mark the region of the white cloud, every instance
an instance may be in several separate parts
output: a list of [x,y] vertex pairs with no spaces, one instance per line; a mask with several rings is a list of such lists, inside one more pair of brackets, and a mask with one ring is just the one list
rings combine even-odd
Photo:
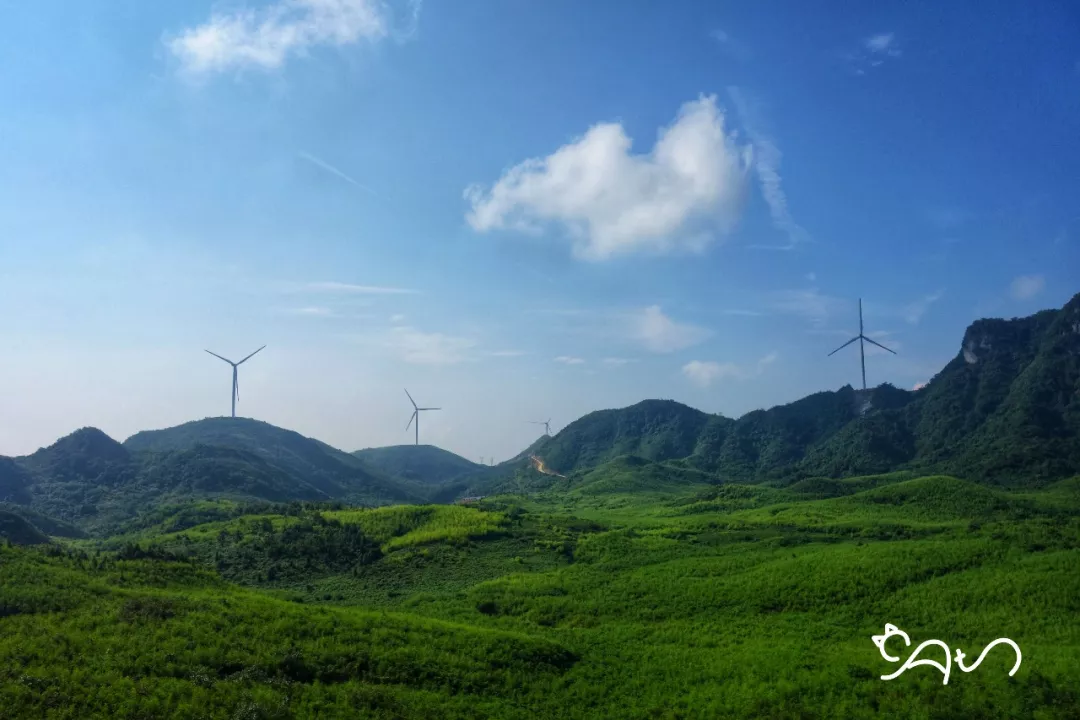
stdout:
[[866,75],[868,68],[882,66],[887,59],[900,57],[902,53],[899,47],[895,34],[891,32],[884,32],[865,37],[860,41],[857,51],[847,54],[846,58],[851,64],[854,71],[857,75]]
[[324,307],[310,306],[308,307],[292,308],[285,311],[288,315],[315,317],[331,317],[335,315],[334,310]]
[[343,294],[418,294],[417,290],[393,287],[370,286],[328,281],[329,282],[313,282],[302,285],[300,289],[304,291]]
[[721,314],[733,316],[758,317],[763,314],[762,312],[740,309],[724,309]]
[[767,367],[777,361],[778,353],[772,352],[758,360],[752,368],[744,368],[734,363],[720,363],[713,361],[691,361],[682,367],[683,374],[692,382],[702,388],[707,388],[717,381],[725,379],[734,379],[745,380],[763,374]]
[[684,365],[682,371],[685,376],[698,386],[704,388],[708,387],[716,380],[727,377],[737,377],[740,369],[733,363],[726,363],[722,364],[712,361],[702,361],[694,360]]
[[402,314],[394,314],[389,317],[389,322],[396,324],[400,324],[406,320],[406,316]]
[[929,308],[943,296],[944,292],[943,290],[923,296],[923,297],[909,304],[903,308],[901,313],[905,321],[913,325],[918,324]]
[[605,365],[614,366],[622,366],[636,361],[632,359],[616,357],[608,357],[601,360]]
[[807,290],[789,290],[776,293],[771,304],[772,308],[778,312],[799,316],[809,320],[814,326],[821,326],[828,322],[831,316],[846,309],[847,302],[839,298],[823,295],[816,288]]
[[1010,293],[1014,300],[1024,300],[1029,299],[1039,294],[1045,288],[1045,278],[1041,275],[1023,275],[1015,278],[1010,285]]
[[607,122],[594,125],[583,136],[546,157],[527,160],[507,171],[489,190],[474,184],[464,192],[471,208],[465,217],[477,232],[505,229],[537,233],[548,223],[566,228],[578,258],[595,261],[635,252],[701,251],[711,238],[707,231],[730,232],[738,221],[745,192],[745,179],[751,152],[725,131],[724,117],[713,95],[683,104],[674,123],[663,130],[650,154],[631,154],[631,141],[620,123]]
[[502,350],[500,351],[495,351],[490,353],[490,356],[495,357],[520,357],[528,354],[524,351],[518,350]]
[[634,320],[635,325],[634,336],[653,352],[662,353],[674,352],[700,343],[710,336],[710,331],[694,325],[678,323],[664,314],[659,306],[654,305],[643,310]]
[[926,387],[928,383],[926,382],[919,382],[914,385],[912,389],[916,391],[920,390]]
[[468,359],[468,353],[476,344],[467,338],[450,336],[439,333],[426,333],[411,327],[395,327],[390,332],[387,344],[398,353],[404,362],[420,365],[446,365],[462,363]]
[[864,39],[863,44],[868,51],[875,54],[882,54],[895,57],[900,55],[901,51],[896,47],[895,36],[894,32],[876,34]]
[[577,365],[584,364],[585,360],[581,358],[577,357],[567,356],[559,356],[555,358],[554,357],[554,361],[568,365]]
[[749,59],[750,53],[748,47],[743,43],[737,40],[726,31],[717,27],[708,34],[717,44],[723,50],[735,59],[739,61],[744,62]]
[[279,69],[290,56],[304,55],[309,49],[319,46],[347,46],[363,41],[378,41],[388,36],[390,20],[387,6],[378,0],[281,0],[259,10],[244,8],[229,12],[214,12],[206,23],[186,30],[166,41],[168,48],[180,62],[183,69],[192,74],[204,74],[251,67],[267,70]]
[[762,194],[768,206],[774,227],[788,236],[788,243],[781,245],[770,245],[756,244],[748,246],[757,249],[767,249],[788,250],[809,239],[809,235],[791,216],[788,206],[787,196],[782,187],[782,179],[779,173],[782,155],[775,141],[762,132],[757,116],[758,112],[737,87],[729,87],[728,91],[753,144],[753,166],[758,179]]

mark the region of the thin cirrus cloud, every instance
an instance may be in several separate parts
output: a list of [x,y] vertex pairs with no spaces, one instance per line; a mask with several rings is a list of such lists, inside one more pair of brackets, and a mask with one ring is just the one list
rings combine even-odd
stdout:
[[477,233],[503,229],[538,234],[551,225],[563,228],[571,240],[576,258],[598,262],[631,253],[701,252],[715,234],[731,232],[741,215],[750,158],[749,149],[727,132],[724,116],[712,95],[682,105],[674,122],[662,130],[654,147],[648,154],[631,153],[632,142],[620,123],[609,122],[594,124],[583,136],[545,157],[529,159],[508,170],[489,188],[473,184],[463,193],[470,206],[465,218]]
[[421,331],[412,327],[400,326],[392,329],[388,335],[385,344],[400,357],[403,362],[416,365],[451,365],[466,362],[470,357],[470,353],[477,343],[467,338],[447,335],[440,333],[430,333]]
[[580,365],[585,363],[585,360],[581,358],[572,356],[559,356],[554,358],[554,362],[556,362],[568,365]]
[[297,156],[302,159],[349,184],[361,189],[375,197],[380,197],[375,191],[351,177],[344,172],[323,160],[306,152],[298,152]]
[[1041,293],[1045,286],[1045,278],[1041,275],[1022,275],[1015,278],[1010,285],[1010,295],[1015,300],[1026,300],[1032,298]]
[[649,350],[656,353],[669,353],[684,349],[701,343],[711,335],[711,331],[695,325],[677,322],[665,314],[659,306],[654,305],[644,309],[633,318],[633,338],[639,341]]
[[[165,44],[187,73],[199,75],[251,68],[271,71],[282,67],[291,57],[301,56],[317,46],[342,47],[365,41],[378,43],[390,34],[391,18],[388,5],[378,0],[280,0],[260,9],[242,8],[226,12],[216,10],[207,21],[165,39]],[[412,3],[413,20],[419,8],[419,3]]]
[[704,389],[709,387],[715,382],[726,379],[746,380],[763,374],[768,366],[774,363],[778,357],[777,353],[773,352],[761,358],[751,366],[745,367],[732,362],[720,363],[713,361],[702,361],[696,360],[686,363],[682,368],[683,375],[700,388]]
[[362,285],[331,281],[306,282],[295,289],[305,292],[351,295],[391,295],[418,294],[419,290],[395,287]]
[[786,290],[774,294],[770,304],[771,309],[779,313],[798,316],[808,320],[812,325],[819,327],[823,326],[837,313],[847,309],[848,303],[842,299],[820,293],[817,288],[803,290]]
[[760,190],[769,208],[773,226],[787,236],[787,242],[783,244],[750,244],[748,248],[771,250],[790,250],[810,240],[809,234],[791,216],[780,173],[782,155],[775,141],[761,130],[760,111],[738,87],[729,87],[728,91],[752,143],[753,151],[753,167],[759,181]]
[[886,60],[898,58],[903,55],[894,32],[881,32],[865,37],[860,41],[858,51],[850,54],[847,57],[857,75],[865,75],[868,69],[878,67],[884,64]]

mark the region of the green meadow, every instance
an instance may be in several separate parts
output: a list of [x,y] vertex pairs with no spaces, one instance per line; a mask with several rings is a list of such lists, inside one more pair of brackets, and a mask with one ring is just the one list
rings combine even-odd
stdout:
[[[247,513],[237,504],[179,506],[120,536],[0,548],[0,716],[16,718],[770,718],[1080,718],[1080,477],[1024,493],[992,489],[947,476],[888,475],[837,480],[808,480],[783,488],[695,483],[676,467],[667,477],[653,464],[643,474],[617,462],[572,486],[529,495],[488,497],[477,506],[396,506],[360,510],[296,503]],[[911,635],[910,649],[894,637],[887,648],[903,660],[924,640],[940,639],[972,660],[996,637],[1012,638],[1024,652],[1022,666],[1012,678],[1013,651],[1000,645],[970,674],[953,668],[948,686],[934,667],[913,667],[891,682],[879,679],[900,667],[883,659],[870,638],[891,622]],[[941,650],[921,656],[945,661]]]

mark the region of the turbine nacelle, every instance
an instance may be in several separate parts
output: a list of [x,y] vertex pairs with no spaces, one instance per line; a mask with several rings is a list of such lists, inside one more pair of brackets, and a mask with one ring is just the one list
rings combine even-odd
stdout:
[[266,347],[266,345],[264,345],[241,360],[236,362],[230,360],[209,350],[204,350],[208,353],[229,364],[232,368],[233,373],[231,397],[232,407],[232,417],[236,418],[236,404],[239,399],[238,386],[238,367]]
[[438,407],[419,407],[415,402],[408,390],[404,389],[414,409],[409,421],[405,428],[406,432],[415,422],[415,444],[418,446],[419,413],[426,411],[436,411],[442,409]]
[[862,389],[866,391],[865,356],[864,342],[868,342],[886,351],[895,355],[896,352],[875,341],[864,334],[861,297],[859,300],[859,334],[846,342],[828,355],[831,356],[858,340],[860,344],[860,355],[862,370]]

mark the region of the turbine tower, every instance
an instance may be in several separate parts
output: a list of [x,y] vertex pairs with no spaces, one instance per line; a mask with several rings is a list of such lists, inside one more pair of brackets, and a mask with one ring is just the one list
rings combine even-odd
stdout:
[[532,424],[540,424],[545,426],[545,435],[551,436],[550,429],[550,418],[546,421],[528,421]]
[[894,351],[865,336],[863,330],[862,304],[860,297],[859,302],[859,334],[829,354],[830,357],[840,350],[856,341],[860,341],[860,354],[862,373],[862,390],[866,390],[865,356],[864,343],[868,342],[895,355]]
[[234,362],[211,351],[205,350],[210,354],[228,363],[232,366],[232,389],[231,393],[232,411],[231,417],[236,418],[236,404],[238,400],[238,366],[242,364],[266,347],[265,345],[238,362]]
[[419,413],[426,411],[434,411],[442,409],[439,408],[418,407],[413,399],[406,389],[404,389],[410,401],[414,408],[414,412],[410,418],[410,420],[406,427],[406,432],[415,420],[415,444],[418,446]]

